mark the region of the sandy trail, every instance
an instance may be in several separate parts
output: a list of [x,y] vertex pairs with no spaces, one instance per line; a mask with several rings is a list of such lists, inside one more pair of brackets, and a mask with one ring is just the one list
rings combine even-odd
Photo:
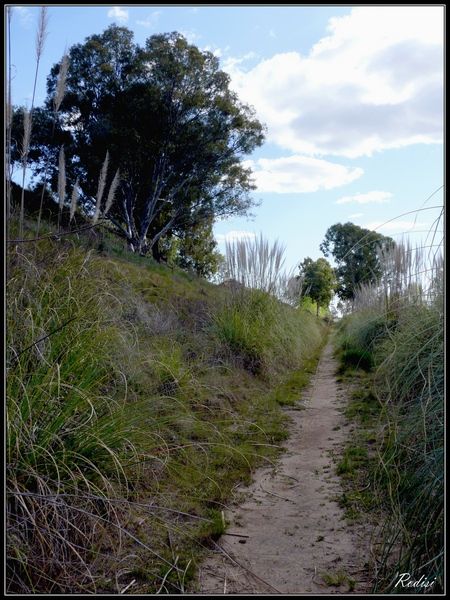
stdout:
[[286,410],[292,420],[289,439],[283,444],[286,450],[275,467],[257,469],[251,486],[242,489],[245,501],[231,508],[225,515],[230,524],[227,531],[244,537],[225,535],[219,540],[218,550],[205,560],[199,571],[197,584],[199,592],[205,594],[240,593],[244,594],[305,593],[348,593],[350,585],[346,577],[340,586],[330,585],[323,578],[323,574],[343,574],[355,580],[354,593],[369,593],[370,589],[364,564],[368,561],[368,535],[366,542],[360,526],[347,524],[336,498],[342,491],[332,456],[338,454],[349,433],[349,427],[340,409],[345,402],[336,382],[336,362],[332,355],[332,348],[329,342],[323,353],[315,375],[299,406],[306,408],[294,407]]

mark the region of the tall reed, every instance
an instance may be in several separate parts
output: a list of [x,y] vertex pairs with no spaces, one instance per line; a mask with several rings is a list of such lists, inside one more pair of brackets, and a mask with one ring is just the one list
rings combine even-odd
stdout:
[[[64,52],[59,68],[58,79],[55,94],[53,100],[53,120],[51,137],[53,137],[59,111],[66,92],[66,85],[69,66],[69,56]],[[44,197],[46,189],[49,166],[50,166],[48,161],[45,166],[42,185],[39,211],[38,215],[36,236],[39,237],[39,233],[41,224]]]
[[5,122],[6,143],[5,162],[6,188],[6,225],[8,225],[11,214],[11,151],[12,117],[13,117],[11,88],[12,84],[12,75],[11,71],[12,67],[11,50],[11,30],[12,6],[6,7],[7,27],[7,62],[6,99]]
[[21,201],[20,218],[19,237],[23,238],[24,206],[25,182],[32,127],[32,120],[39,69],[40,64],[48,31],[48,16],[47,7],[43,6],[40,10],[38,21],[38,25],[35,46],[35,52],[36,58],[32,97],[30,109],[24,113],[24,128],[22,148],[22,184]]
[[69,222],[71,222],[74,217],[76,209],[79,196],[79,179],[77,178],[72,191],[70,209],[70,215]]
[[100,215],[101,207],[101,203],[105,189],[108,169],[109,159],[109,153],[107,150],[105,157],[99,176],[97,192],[96,197],[96,202],[95,209],[93,217],[93,223],[96,224]]
[[64,206],[65,199],[66,193],[66,180],[65,159],[64,148],[65,147],[61,146],[59,155],[58,170],[58,196],[59,200],[58,221],[58,230],[60,230],[61,224],[61,219]]
[[272,244],[260,234],[257,238],[248,237],[230,242],[226,241],[226,253],[222,276],[224,280],[232,280],[248,288],[264,291],[273,295],[280,295],[284,294],[288,285],[292,294],[294,286],[292,279],[283,269],[285,261],[285,249],[277,240]]
[[23,130],[21,154],[22,166],[22,186],[20,210],[20,225],[19,234],[22,239],[23,236],[24,210],[24,205],[25,181],[27,166],[28,155],[31,135],[32,121],[31,112],[24,108],[23,115]]

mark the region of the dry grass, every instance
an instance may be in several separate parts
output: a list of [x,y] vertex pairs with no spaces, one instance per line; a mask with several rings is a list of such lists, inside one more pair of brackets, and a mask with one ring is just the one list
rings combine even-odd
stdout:
[[93,217],[93,221],[94,225],[97,222],[100,215],[101,207],[101,201],[105,190],[107,174],[109,161],[109,153],[107,150],[104,162],[99,175],[98,186],[96,197],[96,202],[95,211]]
[[65,147],[61,146],[59,154],[58,169],[58,194],[59,202],[58,225],[58,231],[60,228],[61,218],[65,200],[66,192],[66,180],[65,159],[64,148]]
[[272,244],[261,235],[257,238],[247,238],[226,243],[226,258],[224,278],[234,280],[246,287],[261,290],[272,294],[276,293],[279,287],[280,277],[284,263],[284,247],[277,241]]
[[79,197],[79,179],[77,178],[72,191],[70,209],[70,217],[69,222],[71,222],[74,217],[76,211],[78,199]]
[[54,98],[53,100],[54,112],[58,114],[60,107],[65,95],[66,89],[67,76],[69,67],[69,58],[67,54],[64,54],[60,64],[56,89]]
[[115,194],[117,190],[117,188],[120,182],[120,173],[119,168],[116,172],[111,184],[110,187],[104,209],[103,214],[106,215],[109,211],[111,207],[114,200]]

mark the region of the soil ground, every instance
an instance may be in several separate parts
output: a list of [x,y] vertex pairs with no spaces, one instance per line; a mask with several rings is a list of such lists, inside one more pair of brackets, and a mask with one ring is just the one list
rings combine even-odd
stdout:
[[225,512],[225,518],[230,524],[214,550],[199,569],[197,591],[203,594],[258,594],[291,593],[295,594],[370,593],[370,585],[367,572],[370,536],[360,524],[347,522],[337,500],[342,493],[340,478],[335,474],[335,460],[350,433],[350,427],[341,411],[345,406],[345,393],[340,389],[335,376],[337,365],[332,353],[331,343],[327,344],[318,365],[317,370],[301,401],[286,411],[291,419],[289,439],[283,444],[285,451],[275,466],[258,469],[254,474],[252,485],[239,490],[240,501]]

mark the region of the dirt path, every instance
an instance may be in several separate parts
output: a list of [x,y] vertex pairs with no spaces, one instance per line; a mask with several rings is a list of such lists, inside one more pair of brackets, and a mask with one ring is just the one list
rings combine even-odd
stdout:
[[[335,473],[333,458],[347,437],[349,428],[340,409],[345,404],[335,379],[336,364],[330,342],[324,350],[315,375],[300,404],[305,410],[294,409],[286,410],[292,420],[290,437],[284,445],[286,449],[275,468],[262,468],[255,471],[253,483],[242,491],[246,500],[232,508],[225,515],[230,524],[226,532],[242,536],[223,535],[219,541],[218,550],[203,563],[198,576],[199,593],[322,593],[347,593],[353,586],[349,579],[354,580],[354,593],[362,593],[370,591],[364,566],[368,559],[368,541],[364,540],[360,526],[347,524],[336,498],[342,491],[339,478]],[[333,583],[326,575],[336,578]],[[342,585],[334,585],[339,579]]]

